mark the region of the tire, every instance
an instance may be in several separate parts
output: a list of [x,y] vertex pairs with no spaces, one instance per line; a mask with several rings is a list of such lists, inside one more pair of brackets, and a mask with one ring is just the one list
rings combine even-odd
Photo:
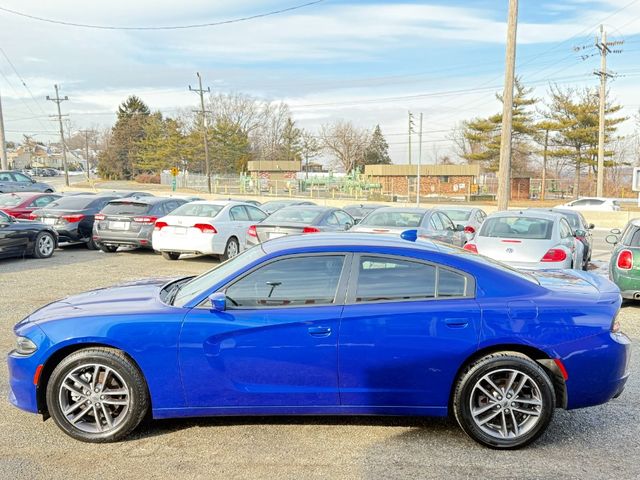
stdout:
[[[58,427],[72,438],[85,442],[100,443],[117,441],[125,437],[137,427],[145,416],[149,408],[149,397],[145,380],[138,368],[120,350],[96,347],[77,351],[64,358],[53,371],[46,387],[46,401],[49,413]],[[108,393],[117,391],[122,393]]]
[[174,261],[179,259],[180,255],[180,253],[176,252],[161,252],[161,253],[163,257],[164,258],[168,260],[172,260]]
[[51,189],[48,189],[43,192],[45,193],[53,193],[55,192]]
[[103,244],[99,245],[100,250],[101,250],[106,253],[114,253],[118,250],[118,246],[110,245],[101,245]]
[[[480,444],[495,449],[514,449],[521,448],[535,441],[546,429],[552,419],[556,402],[553,384],[542,367],[525,355],[515,352],[499,352],[487,356],[475,362],[460,375],[453,397],[453,410],[458,423],[465,433]],[[504,392],[512,379],[514,384]],[[513,398],[508,397],[509,393],[517,395]],[[493,381],[493,388],[487,380]]]
[[91,236],[88,241],[86,243],[87,248],[90,250],[97,250],[100,248],[93,238]]
[[227,242],[225,249],[224,254],[220,256],[221,261],[225,261],[235,257],[240,253],[240,249],[238,240],[234,237],[231,237]]
[[36,237],[34,244],[34,248],[33,257],[41,259],[50,258],[53,254],[56,247],[56,241],[53,235],[48,232],[44,231],[39,233]]

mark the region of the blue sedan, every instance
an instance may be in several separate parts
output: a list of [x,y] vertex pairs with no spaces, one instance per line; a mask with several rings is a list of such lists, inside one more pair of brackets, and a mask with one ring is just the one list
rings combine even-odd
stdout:
[[42,307],[16,325],[17,346],[9,355],[10,401],[19,408],[49,417],[68,435],[86,442],[118,441],[135,429],[148,412],[155,418],[221,415],[403,415],[454,416],[466,434],[487,447],[505,449],[522,447],[538,438],[550,423],[555,408],[572,409],[602,404],[621,394],[627,379],[630,343],[615,320],[622,300],[618,289],[606,279],[580,271],[524,274],[467,251],[441,244],[364,234],[320,234],[286,237],[261,244],[199,276],[170,281],[150,280],[78,294]]

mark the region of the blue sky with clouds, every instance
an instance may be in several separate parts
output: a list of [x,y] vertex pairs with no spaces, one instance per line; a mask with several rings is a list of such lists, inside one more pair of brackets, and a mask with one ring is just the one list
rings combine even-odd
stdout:
[[[9,139],[20,139],[22,133],[34,133],[41,140],[55,139],[55,126],[47,116],[54,113],[54,104],[43,100],[57,82],[71,99],[63,104],[75,129],[107,125],[113,121],[116,105],[131,92],[139,95],[154,108],[169,113],[195,105],[196,97],[186,89],[199,70],[213,91],[243,91],[272,101],[288,101],[299,124],[312,130],[337,118],[351,120],[365,128],[380,123],[390,142],[394,162],[406,162],[406,111],[425,114],[426,159],[451,148],[445,132],[462,119],[488,114],[500,109],[494,95],[502,83],[508,0],[400,1],[328,0],[317,5],[271,17],[210,28],[164,31],[103,31],[48,24],[0,12],[0,44],[33,95],[33,99],[5,57],[0,54],[0,84]],[[611,69],[623,74],[610,85],[613,95],[628,106],[628,115],[640,105],[637,86],[640,79],[640,1],[624,0],[521,0],[518,36],[518,74],[543,98],[549,82],[580,86],[596,84],[597,56],[582,60],[579,55],[593,53],[593,48],[576,53],[572,47],[591,44],[599,24],[604,22],[614,39],[625,39],[624,53],[610,57]],[[181,25],[230,19],[297,5],[305,0],[258,1],[206,0],[113,0],[109,2],[19,0],[1,0],[0,6],[44,17],[74,22],[108,25]]]

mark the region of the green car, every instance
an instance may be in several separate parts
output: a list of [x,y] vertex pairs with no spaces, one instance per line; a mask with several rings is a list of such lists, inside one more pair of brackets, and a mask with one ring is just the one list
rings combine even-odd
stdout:
[[611,230],[611,235],[606,236],[606,242],[614,245],[609,265],[609,273],[610,279],[620,288],[623,299],[629,299],[640,300],[640,219],[633,219],[628,223],[623,232],[617,229]]

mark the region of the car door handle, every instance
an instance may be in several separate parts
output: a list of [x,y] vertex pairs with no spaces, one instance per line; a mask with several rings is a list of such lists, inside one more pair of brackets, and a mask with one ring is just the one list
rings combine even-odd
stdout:
[[331,333],[331,328],[329,327],[317,326],[313,326],[308,328],[308,331],[311,336],[318,337],[325,337],[330,335]]
[[466,318],[446,318],[445,320],[445,324],[450,327],[453,328],[463,328],[467,326],[468,324],[468,319]]

